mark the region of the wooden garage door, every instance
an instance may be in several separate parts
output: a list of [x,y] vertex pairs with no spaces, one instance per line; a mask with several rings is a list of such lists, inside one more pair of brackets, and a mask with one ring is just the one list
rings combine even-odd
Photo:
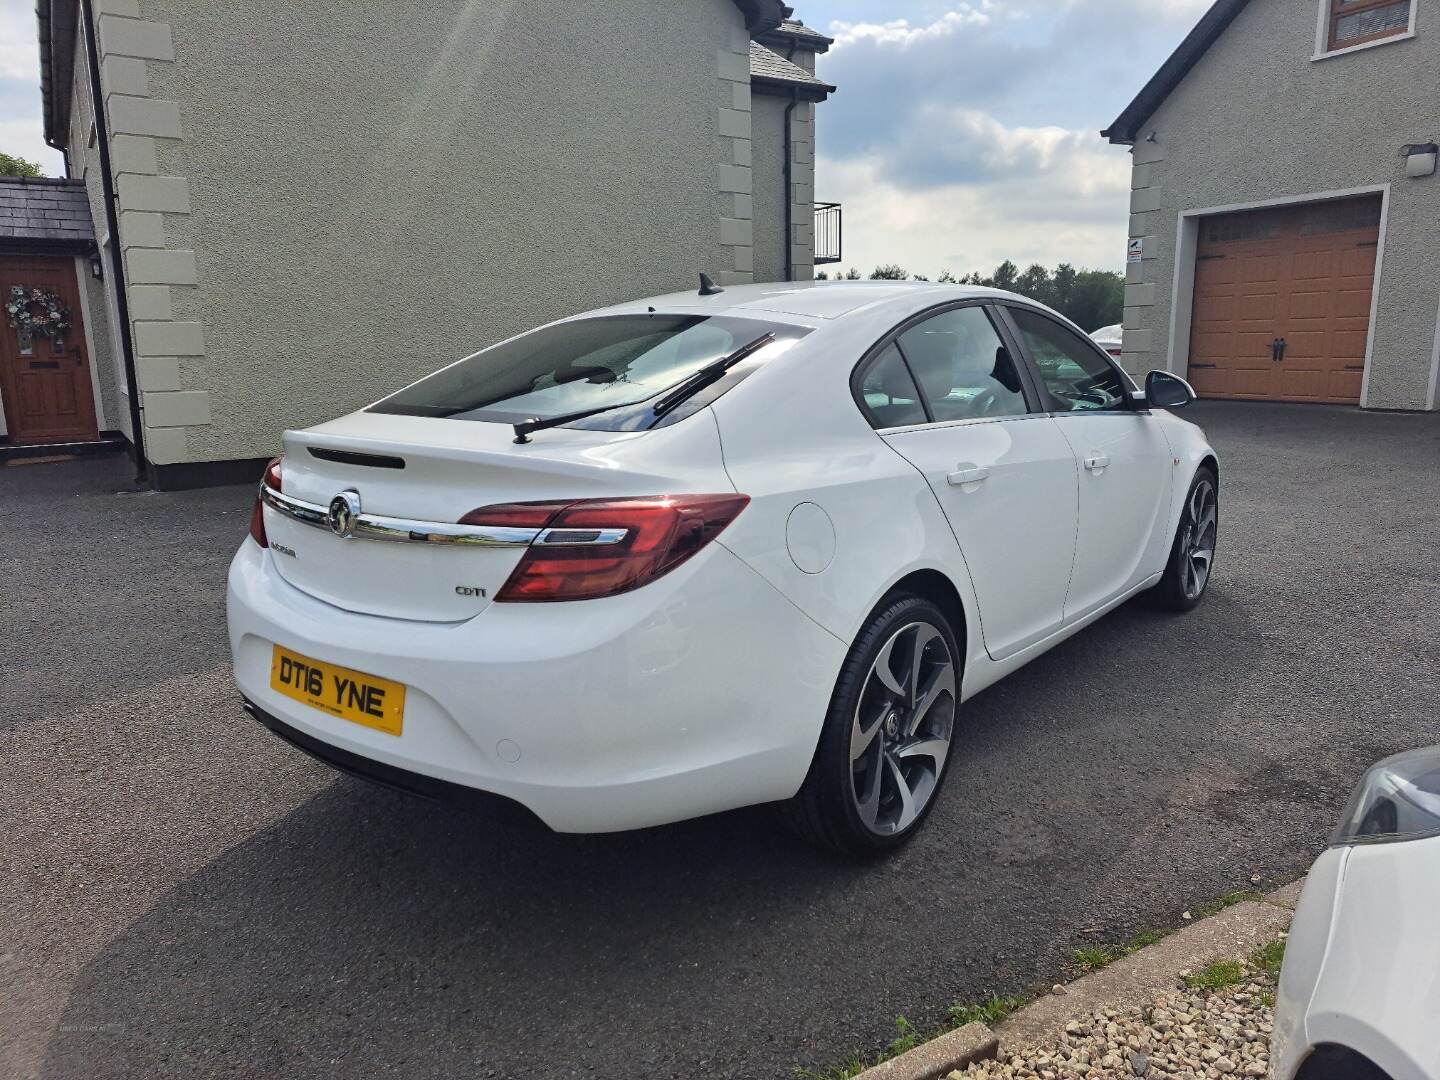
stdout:
[[1200,396],[1354,404],[1360,399],[1382,207],[1379,195],[1206,218],[1201,221],[1196,270],[1189,377]]

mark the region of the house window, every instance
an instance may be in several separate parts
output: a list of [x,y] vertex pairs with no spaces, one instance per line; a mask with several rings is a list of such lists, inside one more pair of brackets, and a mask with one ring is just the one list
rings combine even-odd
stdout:
[[1329,50],[1343,49],[1405,33],[1410,29],[1412,0],[1327,0],[1329,7]]

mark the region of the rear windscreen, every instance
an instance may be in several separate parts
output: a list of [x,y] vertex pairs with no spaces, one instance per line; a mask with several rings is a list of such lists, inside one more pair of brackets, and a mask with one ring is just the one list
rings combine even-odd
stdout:
[[[653,400],[694,373],[769,334],[791,341],[807,332],[802,327],[741,318],[659,313],[588,318],[551,325],[495,346],[440,371],[370,407],[370,412],[508,423],[550,418],[595,409],[615,409],[614,430],[643,426],[625,407]],[[609,426],[601,416],[585,423],[587,427]]]

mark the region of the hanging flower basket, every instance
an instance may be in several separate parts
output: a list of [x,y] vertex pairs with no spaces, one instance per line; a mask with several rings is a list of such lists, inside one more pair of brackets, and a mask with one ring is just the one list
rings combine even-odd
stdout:
[[5,308],[10,326],[17,329],[23,339],[39,335],[58,341],[64,338],[71,325],[69,319],[70,311],[61,302],[55,291],[16,285],[10,288]]

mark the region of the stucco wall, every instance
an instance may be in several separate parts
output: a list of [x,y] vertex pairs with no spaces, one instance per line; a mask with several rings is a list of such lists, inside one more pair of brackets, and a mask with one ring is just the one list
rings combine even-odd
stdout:
[[557,0],[366,4],[316,0],[217,5],[199,0],[141,0],[135,16],[168,35],[150,43],[145,77],[156,171],[132,186],[132,210],[154,206],[163,245],[142,262],[159,268],[166,307],[141,343],[165,366],[165,388],[147,397],[147,426],[164,411],[164,461],[259,457],[275,451],[283,428],[308,425],[360,406],[478,347],[546,319],[634,296],[688,286],[701,269],[728,281],[749,280],[751,263],[748,37],[732,0],[615,0],[583,6]]
[[1440,248],[1435,243],[1440,220],[1440,178],[1406,179],[1400,147],[1440,136],[1436,88],[1440,86],[1440,0],[1417,0],[1416,38],[1314,61],[1318,9],[1316,0],[1253,0],[1148,122],[1135,149],[1130,236],[1145,238],[1145,260],[1128,268],[1125,363],[1133,372],[1168,366],[1179,215],[1184,211],[1389,184],[1390,196],[1366,404],[1372,408],[1409,409],[1433,407],[1431,382],[1440,307]]
[[753,94],[753,105],[754,263],[755,281],[783,281],[785,268],[784,233],[785,191],[783,137],[784,112],[789,102],[779,97]]
[[[784,113],[791,99],[758,93],[753,95],[754,260],[756,281],[779,281],[785,278],[785,244]],[[791,114],[793,207],[792,214],[793,280],[810,280],[813,276],[813,249],[814,103],[800,101]]]

